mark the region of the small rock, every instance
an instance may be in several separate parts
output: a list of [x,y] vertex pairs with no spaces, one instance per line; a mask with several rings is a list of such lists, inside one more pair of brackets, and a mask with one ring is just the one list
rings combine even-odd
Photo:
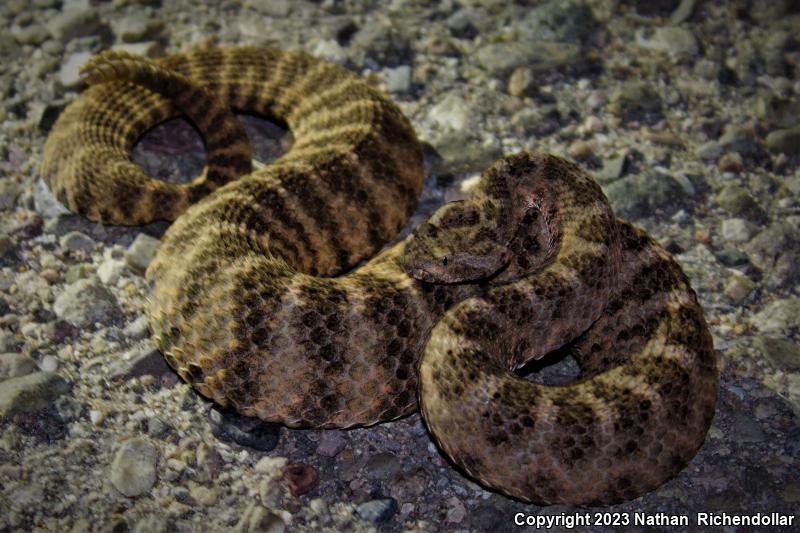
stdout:
[[728,152],[721,157],[718,162],[718,168],[723,172],[730,172],[735,173],[741,171],[743,166],[743,161],[741,155],[735,152]]
[[773,364],[774,367],[783,371],[792,372],[800,371],[800,346],[796,343],[784,337],[762,336],[758,336],[753,339],[753,348],[757,351]]
[[164,358],[156,346],[149,341],[143,345],[134,348],[123,356],[121,361],[114,369],[110,371],[109,376],[112,380],[117,380],[130,379],[146,375],[158,377],[163,374],[171,371]]
[[250,447],[262,451],[270,451],[276,447],[280,436],[280,425],[266,422],[254,417],[243,416],[231,410],[223,410],[215,407],[209,410],[209,418],[213,435],[223,441],[232,441],[240,445]]
[[117,51],[124,51],[132,54],[139,55],[149,58],[157,58],[164,54],[164,47],[162,43],[158,41],[144,41],[146,42],[128,43],[122,43],[116,44],[110,49]]
[[46,41],[50,35],[50,34],[46,27],[40,24],[35,23],[22,27],[16,26],[12,28],[11,33],[16,41],[20,44],[27,45],[39,45]]
[[340,45],[336,40],[329,39],[327,40],[320,40],[313,49],[312,54],[317,57],[339,64],[344,64],[348,58],[347,50]]
[[462,522],[466,516],[467,512],[464,503],[457,497],[453,496],[447,500],[447,509],[448,509],[445,521],[449,523],[458,524]]
[[201,441],[197,448],[196,455],[196,479],[200,482],[210,482],[216,480],[222,468],[223,460],[216,448]]
[[529,9],[519,23],[519,32],[524,38],[536,41],[558,41],[579,44],[586,43],[599,25],[588,2],[584,0],[550,0],[534,8]]
[[666,26],[657,28],[648,34],[648,30],[644,29],[640,29],[636,35],[637,44],[641,47],[647,49],[665,52],[675,57],[685,57],[690,58],[699,55],[700,48],[697,39],[691,31],[683,27],[677,26]]
[[622,153],[622,154],[611,157],[603,161],[603,166],[595,175],[596,179],[603,184],[611,182],[619,178],[625,174],[627,165],[628,153]]
[[[142,518],[138,521],[133,529],[133,533],[168,533],[174,529],[173,526],[167,518],[156,515],[150,515]],[[88,524],[86,529],[89,529]]]
[[747,413],[738,411],[733,414],[732,430],[738,443],[759,443],[764,441],[765,436],[763,431],[758,422]]
[[133,437],[123,442],[116,454],[111,466],[110,481],[119,492],[128,497],[135,497],[149,492],[156,480],[156,466],[159,455],[157,448],[147,439],[142,437]]
[[142,10],[132,12],[117,20],[113,26],[115,35],[121,40],[126,43],[134,43],[158,38],[164,27],[164,22],[157,18],[152,17],[150,12]]
[[502,149],[495,139],[485,142],[472,137],[469,132],[462,130],[448,130],[432,142],[434,147],[444,160],[434,171],[452,173],[463,173],[481,170],[502,155]]
[[189,494],[192,499],[203,506],[208,507],[212,506],[216,503],[219,496],[219,489],[206,487],[197,483],[191,483],[189,490]]
[[161,242],[160,240],[140,232],[125,253],[124,258],[127,264],[133,272],[143,274],[146,270],[152,258]]
[[97,269],[97,277],[106,285],[115,285],[121,276],[125,271],[127,263],[123,258],[124,257],[120,250],[113,248],[107,248],[104,252],[104,258]]
[[707,161],[715,161],[723,154],[723,147],[716,141],[709,141],[702,144],[695,149],[695,155],[700,159]]
[[88,253],[94,250],[95,242],[90,236],[78,231],[72,231],[65,234],[58,240],[61,247],[67,250],[75,252],[82,251]]
[[141,340],[149,336],[149,321],[147,315],[143,314],[138,317],[138,318],[131,322],[130,322],[124,327],[123,332],[125,336],[132,340]]
[[518,97],[532,97],[537,94],[539,85],[531,69],[524,67],[517,67],[512,73],[508,82],[508,93],[513,96]]
[[392,26],[377,22],[373,18],[358,30],[351,39],[350,49],[358,51],[363,56],[363,60],[387,67],[393,67],[411,64],[413,52],[408,40],[397,30]]
[[377,523],[386,521],[396,513],[397,509],[397,501],[393,498],[381,498],[368,501],[361,504],[356,507],[356,513],[363,519],[370,522]]
[[103,26],[98,11],[93,9],[68,9],[50,18],[46,24],[48,30],[53,37],[63,43],[66,43],[74,38],[88,36],[96,34]]
[[576,140],[569,146],[568,150],[568,154],[573,158],[577,160],[584,160],[589,158],[593,155],[593,151],[591,143],[581,140]]
[[160,440],[163,439],[173,431],[173,427],[167,422],[161,418],[156,416],[154,416],[147,419],[147,434],[152,437]]
[[677,25],[689,19],[692,15],[696,6],[697,0],[682,0],[679,6],[675,10],[670,17],[670,24]]
[[653,122],[661,118],[662,112],[662,104],[660,96],[651,85],[643,82],[631,81],[616,89],[610,96],[607,110],[621,119],[625,122],[637,121],[645,123]]
[[0,210],[8,210],[13,209],[16,204],[16,201],[20,193],[20,188],[18,184],[10,179],[0,181]]
[[69,285],[74,284],[77,280],[88,278],[89,272],[85,265],[81,264],[77,265],[73,265],[68,268],[64,276],[65,283]]
[[652,171],[619,179],[603,187],[615,213],[621,216],[633,219],[645,217],[652,217],[658,211],[662,212],[669,217],[680,209],[688,210],[691,198],[687,197],[686,192],[678,181],[671,176],[656,171]]
[[0,353],[0,380],[24,376],[29,374],[37,370],[36,362],[28,356],[20,353],[10,352]]
[[383,452],[371,456],[366,462],[364,468],[365,476],[371,479],[382,480],[391,478],[400,471],[402,466],[401,462],[393,453]]
[[753,263],[765,273],[767,286],[771,288],[782,287],[788,287],[800,282],[800,229],[785,220],[773,224],[758,234],[743,247]]
[[766,138],[766,145],[768,150],[774,153],[784,153],[788,155],[796,155],[800,154],[800,125],[793,128],[777,130],[770,132]]
[[751,239],[758,227],[754,224],[747,220],[742,218],[730,218],[722,221],[721,228],[721,235],[726,241],[737,244],[746,242]]
[[479,64],[491,75],[497,77],[504,76],[519,67],[527,67],[535,74],[557,70],[582,64],[581,47],[575,44],[560,42],[503,42],[485,45],[477,50],[475,57]]
[[404,94],[409,92],[411,88],[411,67],[408,65],[401,65],[394,68],[385,69],[384,74],[388,91],[393,94]]
[[334,457],[340,453],[346,446],[348,442],[344,439],[342,431],[337,430],[330,430],[326,431],[323,431],[317,447],[317,454],[327,457]]
[[756,286],[755,282],[744,276],[739,274],[733,274],[728,280],[725,285],[724,292],[727,297],[735,304],[741,304],[752,292]]
[[307,493],[313,489],[318,483],[319,479],[319,475],[316,469],[309,465],[301,464],[289,464],[284,469],[283,474],[283,478],[286,482],[292,495],[297,497]]
[[252,502],[244,511],[241,519],[236,525],[234,529],[234,533],[283,533],[286,529],[286,525],[281,516],[260,505]]
[[78,328],[91,328],[96,323],[108,325],[121,318],[122,313],[117,304],[115,297],[101,284],[97,278],[82,279],[68,286],[56,299],[53,305],[53,309],[57,316]]
[[0,419],[11,417],[20,413],[35,413],[53,404],[56,399],[70,390],[70,384],[62,378],[56,374],[40,371],[17,377],[13,377],[0,382]]
[[253,2],[247,2],[248,7],[254,9],[259,13],[266,16],[276,18],[284,18],[290,15],[292,11],[292,0],[260,0]]
[[16,244],[10,236],[3,234],[0,237],[0,266],[6,266],[15,264],[19,259],[16,250]]
[[763,310],[752,316],[752,322],[755,328],[760,331],[766,333],[786,333],[790,329],[795,328],[800,328],[800,299],[796,298],[785,298],[776,300],[767,305]]
[[83,82],[80,74],[80,69],[89,59],[93,54],[90,52],[78,52],[70,55],[63,61],[57,75],[58,82],[65,88],[75,88]]
[[454,130],[464,130],[471,121],[471,109],[461,96],[454,93],[448,93],[440,102],[431,108],[428,116],[433,122],[438,124],[442,127]]
[[288,461],[285,457],[275,456],[265,456],[257,462],[254,468],[255,471],[269,478],[276,478],[281,476],[284,469],[288,463]]
[[734,151],[744,156],[750,156],[755,154],[758,150],[758,143],[754,132],[751,126],[731,124],[725,128],[724,134],[719,138],[719,143],[724,150]]
[[745,188],[737,185],[727,185],[719,192],[715,198],[717,205],[718,205],[736,217],[742,217],[756,223],[764,223],[768,218],[765,211]]
[[47,372],[55,372],[59,366],[59,362],[58,358],[52,355],[47,355],[43,357],[41,362],[39,366],[40,370]]

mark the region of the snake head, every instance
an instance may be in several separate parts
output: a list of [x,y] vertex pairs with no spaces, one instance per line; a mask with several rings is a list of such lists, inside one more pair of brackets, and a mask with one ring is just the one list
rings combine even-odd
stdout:
[[498,210],[492,202],[459,201],[445,204],[425,222],[418,227],[406,246],[402,262],[407,273],[418,280],[434,283],[460,283],[480,280],[490,277],[506,267],[511,257],[511,252],[505,244],[508,240],[498,230],[497,218]]

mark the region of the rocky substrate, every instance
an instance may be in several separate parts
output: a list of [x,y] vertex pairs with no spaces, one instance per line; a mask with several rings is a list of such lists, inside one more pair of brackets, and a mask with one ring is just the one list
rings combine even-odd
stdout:
[[[800,292],[800,5],[794,0],[523,1],[475,0],[414,1],[284,0],[202,2],[7,0],[0,7],[0,76],[0,530],[105,531],[477,531],[513,528],[515,514],[558,516],[578,509],[526,505],[482,489],[462,476],[438,452],[418,415],[370,428],[347,431],[293,431],[217,410],[178,379],[149,340],[144,306],[148,291],[143,274],[166,225],[129,228],[96,225],[69,213],[54,200],[38,175],[43,143],[57,115],[80,91],[78,68],[92,54],[116,46],[152,57],[205,43],[269,45],[303,49],[359,72],[397,100],[426,144],[428,183],[410,229],[444,201],[461,197],[478,172],[501,155],[532,147],[574,159],[598,177],[618,214],[630,218],[656,236],[682,262],[704,306],[724,368],[716,418],[701,453],[674,480],[642,498],[603,511],[657,514],[796,512],[800,498]],[[178,119],[152,130],[136,147],[136,161],[162,179],[189,179],[203,167],[202,141],[187,123]],[[247,118],[259,160],[268,161],[292,140],[261,119]],[[555,374],[575,371],[566,360],[547,370]]]

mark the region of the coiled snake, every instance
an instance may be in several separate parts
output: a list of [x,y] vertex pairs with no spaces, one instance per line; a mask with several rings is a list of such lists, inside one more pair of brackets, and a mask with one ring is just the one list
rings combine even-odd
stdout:
[[[202,394],[243,413],[292,427],[349,428],[397,418],[421,409],[429,430],[452,461],[481,483],[513,497],[537,503],[608,504],[630,499],[656,487],[682,469],[700,448],[713,416],[719,376],[710,335],[694,292],[674,259],[642,231],[614,217],[598,185],[577,166],[551,155],[524,152],[497,162],[484,173],[470,200],[445,205],[406,239],[380,252],[410,216],[422,187],[422,154],[412,128],[393,103],[346,70],[303,53],[251,48],[202,49],[153,61],[115,51],[96,56],[83,70],[90,87],[61,114],[46,143],[42,173],[59,199],[80,214],[103,223],[140,224],[159,219],[174,220],[146,274],[153,287],[148,313],[153,335],[170,365]],[[152,126],[181,112],[191,119],[203,136],[208,154],[204,173],[190,183],[177,185],[150,178],[129,158],[135,141]],[[295,136],[293,147],[275,162],[252,172],[249,139],[230,109],[264,115],[286,124]],[[581,377],[566,385],[538,385],[513,373],[524,363],[566,345],[581,367]]]

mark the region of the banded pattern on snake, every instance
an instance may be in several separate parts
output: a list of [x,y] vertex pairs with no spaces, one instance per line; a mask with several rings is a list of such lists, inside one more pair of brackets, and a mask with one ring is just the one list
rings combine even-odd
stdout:
[[[349,428],[397,418],[421,409],[431,433],[454,462],[480,483],[516,498],[539,503],[607,504],[633,498],[660,485],[686,465],[702,444],[713,415],[718,383],[716,358],[700,304],[676,261],[645,233],[614,217],[598,185],[581,168],[554,156],[529,152],[511,156],[488,168],[469,200],[445,205],[409,237],[383,251],[413,210],[422,185],[422,155],[412,128],[394,104],[346,70],[303,53],[248,48],[198,50],[153,61],[118,52],[99,54],[84,69],[91,86],[60,116],[46,144],[42,172],[58,198],[80,214],[105,223],[139,224],[158,219],[174,220],[146,274],[153,286],[149,309],[151,329],[169,364],[201,393],[244,414],[296,427]],[[203,136],[208,152],[206,169],[189,184],[173,185],[150,178],[129,159],[132,146],[149,127],[181,112],[190,118]],[[293,147],[275,162],[252,172],[248,138],[230,109],[264,115],[286,124],[296,137]],[[563,346],[575,356],[583,373],[574,383],[558,386],[539,385],[513,374],[520,365]]]

